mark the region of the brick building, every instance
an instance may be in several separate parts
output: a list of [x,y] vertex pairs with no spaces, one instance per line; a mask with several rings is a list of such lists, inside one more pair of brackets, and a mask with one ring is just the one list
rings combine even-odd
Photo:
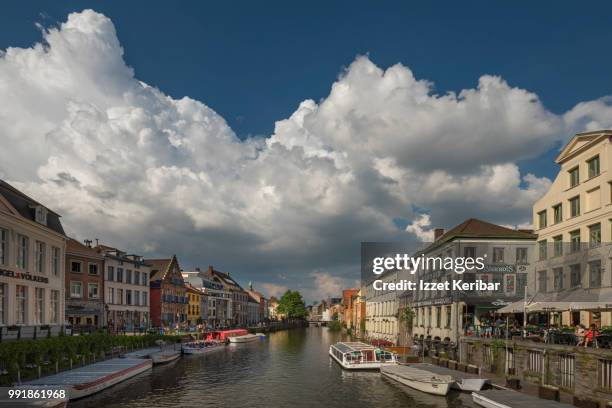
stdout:
[[104,290],[103,274],[104,268],[104,258],[97,250],[91,247],[91,241],[85,241],[85,245],[73,239],[68,239],[66,250],[65,274],[66,320],[73,326],[88,326],[101,327],[105,325],[103,296]]
[[151,259],[144,261],[151,266],[150,289],[150,300],[151,322],[154,327],[178,327],[187,325],[187,310],[188,304],[187,291],[178,261],[175,254],[172,258],[164,259]]

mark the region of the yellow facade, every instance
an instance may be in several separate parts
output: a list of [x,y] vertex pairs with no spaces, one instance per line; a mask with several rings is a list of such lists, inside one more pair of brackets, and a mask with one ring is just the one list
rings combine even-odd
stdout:
[[[607,252],[612,239],[612,129],[577,134],[563,149],[555,161],[560,165],[560,171],[546,194],[535,203],[533,209],[533,225],[538,237],[534,266],[531,277],[530,287],[542,294],[585,290],[598,295],[600,300],[605,300],[612,291],[612,260]],[[602,326],[612,325],[611,311],[601,311],[577,310],[572,313],[564,312],[557,323],[565,325],[597,323]],[[593,262],[601,266],[594,271],[592,267]]]

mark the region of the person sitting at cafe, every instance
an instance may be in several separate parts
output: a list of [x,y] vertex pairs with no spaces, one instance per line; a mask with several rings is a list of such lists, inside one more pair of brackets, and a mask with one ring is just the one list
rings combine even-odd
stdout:
[[581,324],[577,324],[576,327],[575,333],[577,341],[577,346],[580,346],[584,344],[585,332],[585,327]]
[[585,334],[584,345],[585,348],[588,347],[589,343],[593,343],[595,339],[599,334],[597,330],[597,328],[595,324],[591,324],[589,329],[587,330]]

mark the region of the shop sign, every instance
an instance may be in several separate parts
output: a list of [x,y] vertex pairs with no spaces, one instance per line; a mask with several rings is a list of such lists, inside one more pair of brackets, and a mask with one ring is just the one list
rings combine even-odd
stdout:
[[47,283],[49,282],[49,279],[46,277],[35,275],[28,273],[17,272],[5,269],[0,269],[0,277],[4,276],[5,277],[30,281],[34,282]]

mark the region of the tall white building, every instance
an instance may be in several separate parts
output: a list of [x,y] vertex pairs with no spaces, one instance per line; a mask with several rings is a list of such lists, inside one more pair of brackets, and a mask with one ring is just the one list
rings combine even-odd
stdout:
[[60,216],[33,199],[27,196],[4,181],[0,180],[0,327],[3,337],[14,335],[15,330],[8,331],[9,328],[21,327],[22,332],[32,332],[35,327],[38,331],[41,326],[53,326],[53,332],[59,332],[59,327],[64,324],[64,293],[66,237],[60,221]]
[[112,330],[119,331],[130,331],[149,328],[151,324],[150,313],[150,295],[149,280],[151,273],[151,266],[145,262],[141,256],[129,254],[116,248],[104,245],[99,245],[95,248],[104,256],[105,261],[104,282],[106,318],[108,327]]
[[576,134],[563,149],[555,161],[561,167],[549,191],[533,205],[533,218],[538,238],[538,250],[531,285],[537,293],[537,300],[566,311],[553,315],[557,324],[568,325],[579,324],[605,326],[612,325],[612,143],[612,129]]

